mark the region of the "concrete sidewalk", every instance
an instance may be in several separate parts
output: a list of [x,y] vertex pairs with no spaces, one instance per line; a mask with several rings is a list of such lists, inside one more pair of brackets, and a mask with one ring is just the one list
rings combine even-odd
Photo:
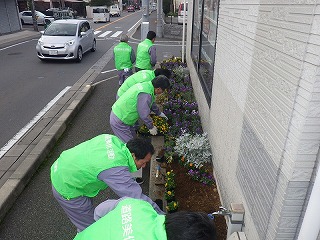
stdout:
[[[2,220],[17,198],[31,179],[41,164],[56,145],[57,142],[72,121],[74,117],[81,109],[85,101],[89,98],[93,88],[90,84],[94,82],[101,72],[104,67],[109,63],[106,59],[111,59],[106,55],[110,54],[110,49],[106,54],[75,83],[72,87],[22,138],[1,157],[0,162],[0,221]],[[18,32],[0,36],[0,48],[26,40],[40,37],[40,33],[35,31],[25,30]],[[164,38],[157,38],[155,41],[163,43],[157,49],[157,54],[163,57],[179,56],[179,49],[176,47],[181,43],[172,39]],[[156,31],[156,11],[150,15],[150,30]],[[133,40],[139,41],[141,34],[141,30],[139,26],[132,36]],[[159,139],[154,142],[156,148],[161,147],[162,143]],[[151,189],[149,191],[153,199],[158,195]],[[151,175],[154,176],[154,163],[151,167],[152,172]]]

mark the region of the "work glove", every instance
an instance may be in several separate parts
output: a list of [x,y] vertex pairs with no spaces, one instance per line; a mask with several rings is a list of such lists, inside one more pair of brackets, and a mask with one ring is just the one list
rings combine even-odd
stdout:
[[155,126],[151,129],[149,129],[150,134],[153,135],[157,135],[157,128]]
[[168,119],[168,118],[162,111],[161,114],[158,116],[165,118],[167,121]]

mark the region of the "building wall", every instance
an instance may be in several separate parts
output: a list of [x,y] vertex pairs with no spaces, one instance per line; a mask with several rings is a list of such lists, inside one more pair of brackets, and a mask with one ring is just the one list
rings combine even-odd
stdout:
[[0,35],[3,34],[7,34],[13,32],[15,32],[21,30],[20,20],[19,18],[17,5],[16,1],[8,0],[0,0]]
[[[186,56],[199,106],[204,130],[209,133],[213,154],[213,163],[223,205],[229,207],[230,203],[243,203],[245,207],[245,225],[244,230],[249,240],[268,239],[295,239],[302,221],[309,193],[313,183],[311,179],[319,150],[320,130],[320,81],[319,74],[320,32],[320,2],[315,0],[253,0],[249,1],[235,0],[220,0],[217,40],[211,103],[210,109],[204,97],[198,76],[195,72],[190,55]],[[188,17],[187,52],[190,54],[192,17]]]

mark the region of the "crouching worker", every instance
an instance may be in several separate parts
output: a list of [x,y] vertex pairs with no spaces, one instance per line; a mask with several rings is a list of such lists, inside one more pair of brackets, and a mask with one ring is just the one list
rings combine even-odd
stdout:
[[159,215],[148,202],[142,200],[124,197],[117,200],[108,200],[98,205],[95,211],[95,218],[97,221],[82,232],[77,234],[74,240],[121,240],[125,239],[146,240],[216,240],[216,229],[213,222],[206,213],[196,212],[177,212],[166,215]]
[[149,139],[139,138],[135,138],[125,143],[115,136],[107,134],[103,134],[63,152],[60,156],[53,164],[51,168],[51,178],[53,195],[56,199],[73,224],[77,227],[78,232],[83,230],[94,222],[94,208],[92,200],[100,191],[109,187],[120,197],[128,196],[137,199],[142,199],[150,203],[157,213],[165,214],[148,196],[142,194],[142,190],[138,183],[132,178],[130,173],[137,171],[137,169],[143,168],[149,163],[154,152],[154,148]]

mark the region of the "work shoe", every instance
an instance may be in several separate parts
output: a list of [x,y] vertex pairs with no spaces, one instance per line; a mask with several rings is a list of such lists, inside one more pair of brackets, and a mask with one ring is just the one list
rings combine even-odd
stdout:
[[135,178],[136,182],[140,185],[144,183],[144,182],[143,178]]

